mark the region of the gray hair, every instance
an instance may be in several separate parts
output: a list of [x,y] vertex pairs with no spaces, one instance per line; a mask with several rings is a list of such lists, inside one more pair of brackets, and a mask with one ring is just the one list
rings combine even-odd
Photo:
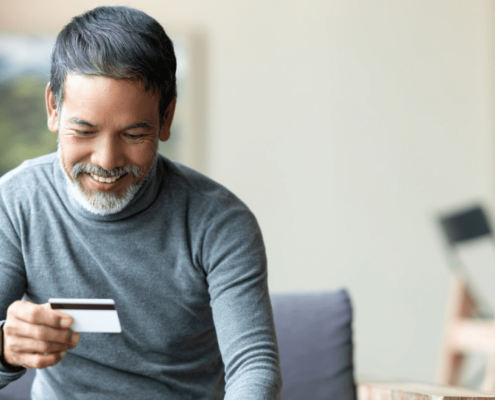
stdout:
[[129,79],[143,82],[146,90],[157,91],[160,95],[160,119],[162,123],[168,105],[176,96],[176,59],[172,42],[158,22],[143,12],[132,8],[120,7],[98,7],[72,19],[59,34],[52,52],[50,86],[60,113],[63,103],[65,78],[69,74],[96,75],[119,79]]

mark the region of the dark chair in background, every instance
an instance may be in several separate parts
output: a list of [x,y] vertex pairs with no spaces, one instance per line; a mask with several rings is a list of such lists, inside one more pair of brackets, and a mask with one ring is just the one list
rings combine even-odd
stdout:
[[278,341],[283,380],[282,400],[356,400],[356,393],[353,364],[352,319],[352,306],[346,290],[342,289],[334,291],[318,293],[296,294],[272,294],[271,298]]
[[[495,269],[495,260],[480,259],[482,263],[473,265],[462,260],[461,253],[467,248],[472,250],[474,245],[482,243],[492,249],[495,244],[492,229],[485,211],[479,204],[454,213],[440,215],[438,221],[446,241],[446,257],[452,269],[453,275],[450,291],[442,345],[437,372],[436,383],[443,385],[462,385],[463,368],[469,355],[476,352],[487,354],[487,362],[480,388],[487,392],[495,392],[495,338],[493,334],[495,330],[495,320],[493,316],[493,282],[485,277]],[[490,304],[485,300],[490,300]]]

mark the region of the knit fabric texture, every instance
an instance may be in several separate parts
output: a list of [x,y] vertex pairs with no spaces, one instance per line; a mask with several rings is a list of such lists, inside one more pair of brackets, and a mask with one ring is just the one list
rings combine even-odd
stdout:
[[[119,213],[103,216],[88,212],[68,194],[66,179],[57,156],[53,153],[24,163],[0,178],[0,320],[4,320],[10,303],[22,298],[41,305],[51,298],[109,298],[114,300],[122,328],[121,334],[82,333],[80,343],[57,365],[37,371],[32,390],[32,400],[79,399],[119,399],[128,398],[151,399],[278,399],[281,391],[281,378],[276,339],[268,290],[265,248],[257,221],[248,208],[228,190],[201,174],[160,156],[151,173],[130,204]],[[0,388],[22,376],[23,372],[0,371]]]

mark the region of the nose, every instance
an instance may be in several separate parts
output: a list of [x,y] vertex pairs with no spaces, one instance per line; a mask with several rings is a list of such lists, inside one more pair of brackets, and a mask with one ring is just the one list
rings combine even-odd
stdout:
[[125,155],[123,146],[118,136],[119,135],[101,134],[96,140],[94,150],[91,157],[91,163],[100,167],[108,171],[118,167],[122,167],[125,166]]

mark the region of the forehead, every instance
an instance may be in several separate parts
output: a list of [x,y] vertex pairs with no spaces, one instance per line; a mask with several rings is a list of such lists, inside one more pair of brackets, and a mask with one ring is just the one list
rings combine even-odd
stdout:
[[117,79],[101,76],[91,76],[75,74],[71,74],[66,77],[64,92],[64,98],[63,111],[68,118],[79,118],[106,119],[110,118],[119,119],[153,118],[158,117],[159,97],[153,90],[146,91],[143,83],[137,80]]

